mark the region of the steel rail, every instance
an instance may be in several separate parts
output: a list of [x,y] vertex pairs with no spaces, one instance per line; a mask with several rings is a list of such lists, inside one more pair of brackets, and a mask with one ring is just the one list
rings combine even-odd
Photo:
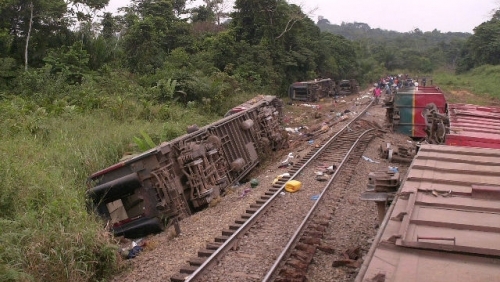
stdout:
[[[274,200],[285,187],[284,183],[272,197],[265,203],[249,218],[245,222],[237,231],[233,234],[191,274],[185,278],[185,282],[194,281],[212,264],[221,256],[232,248],[238,243],[239,238],[249,230],[257,219],[266,211]],[[294,174],[290,176],[289,180],[293,179],[306,168],[308,164],[314,160],[323,150],[329,146],[331,142],[337,138],[347,130],[351,130],[349,126],[359,119],[372,106],[373,102],[372,100],[360,113],[333,136],[310,157]]]
[[306,226],[310,218],[315,211],[323,197],[330,187],[333,180],[335,180],[338,174],[342,169],[343,165],[347,162],[352,152],[358,145],[362,138],[368,133],[375,130],[373,128],[365,131],[361,134],[353,144],[340,164],[338,168],[327,183],[325,187],[318,198],[313,205],[310,210],[285,247],[282,253],[278,257],[275,262],[262,281],[270,281],[270,279],[277,269],[279,269],[279,265],[283,259],[290,250],[295,243]]

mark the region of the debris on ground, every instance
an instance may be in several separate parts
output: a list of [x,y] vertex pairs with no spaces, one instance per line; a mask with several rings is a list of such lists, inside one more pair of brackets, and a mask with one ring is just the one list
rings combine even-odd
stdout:
[[124,239],[120,241],[123,247],[120,249],[120,253],[123,257],[127,259],[131,259],[137,257],[144,249],[147,245],[147,241],[142,239],[138,239],[134,241],[128,240],[130,239],[122,238]]
[[411,163],[416,154],[417,150],[415,145],[410,141],[411,146],[405,146],[397,145],[395,146],[388,142],[380,146],[379,154],[381,158],[386,159],[392,162]]
[[376,164],[380,163],[380,162],[372,160],[372,159],[365,156],[362,156],[363,159],[369,162],[374,163],[378,163]]
[[291,180],[285,183],[285,189],[286,191],[291,193],[296,192],[301,189],[302,183],[299,181],[295,180]]
[[357,248],[352,248],[347,250],[343,253],[344,259],[341,259],[333,261],[332,266],[335,267],[345,266],[353,268],[358,268],[362,265],[362,260],[360,259],[361,255],[361,248],[359,247],[355,247]]
[[291,161],[294,157],[292,152],[290,152],[287,156],[287,158],[283,161],[281,163],[279,167],[280,167],[280,168],[284,166],[287,167],[291,164],[293,165],[293,163]]
[[244,197],[248,194],[251,193],[252,190],[249,188],[245,188],[242,193],[239,197],[239,198],[243,198]]

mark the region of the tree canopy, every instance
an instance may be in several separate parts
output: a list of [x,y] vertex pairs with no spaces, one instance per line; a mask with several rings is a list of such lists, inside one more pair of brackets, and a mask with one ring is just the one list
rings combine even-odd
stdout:
[[474,29],[474,33],[467,41],[461,53],[460,61],[457,70],[460,73],[485,64],[496,65],[500,64],[500,10],[497,10],[490,20],[481,24]]

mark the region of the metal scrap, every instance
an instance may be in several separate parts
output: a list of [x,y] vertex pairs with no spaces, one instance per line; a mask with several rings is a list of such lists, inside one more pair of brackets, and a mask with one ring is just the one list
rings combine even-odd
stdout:
[[389,142],[384,145],[381,145],[379,149],[379,154],[381,158],[386,159],[392,162],[411,163],[416,154],[416,146],[412,144],[411,146],[404,146],[400,145],[394,146]]

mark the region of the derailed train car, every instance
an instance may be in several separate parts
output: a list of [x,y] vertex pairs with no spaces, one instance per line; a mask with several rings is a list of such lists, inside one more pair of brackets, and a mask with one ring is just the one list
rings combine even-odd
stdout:
[[336,90],[334,81],[328,78],[329,79],[318,79],[309,81],[297,82],[290,85],[289,90],[289,95],[290,99],[294,100],[315,102],[322,98],[330,97],[334,95]]
[[425,144],[421,146],[389,208],[367,255],[362,257],[364,261],[354,282],[377,281],[397,282],[402,281],[454,281],[459,282],[482,281],[499,281],[500,273],[500,185],[500,149]]
[[177,222],[209,204],[212,200],[244,177],[258,164],[263,153],[279,149],[287,145],[286,135],[282,134],[281,126],[282,110],[282,101],[274,96],[259,96],[238,107],[240,110],[218,121],[158,146],[139,155],[106,168],[91,175],[88,182],[88,194],[94,210],[107,221],[114,234],[129,237],[137,237],[161,230],[167,225],[174,224],[178,228]]
[[[387,97],[384,101],[387,109],[386,115],[387,121],[391,124],[394,131],[415,138],[425,138],[430,134],[429,130],[431,128],[433,116],[446,114],[447,110],[447,103],[443,92],[437,87],[404,87],[395,94]],[[443,139],[445,132],[439,128],[431,133],[435,139]]]

